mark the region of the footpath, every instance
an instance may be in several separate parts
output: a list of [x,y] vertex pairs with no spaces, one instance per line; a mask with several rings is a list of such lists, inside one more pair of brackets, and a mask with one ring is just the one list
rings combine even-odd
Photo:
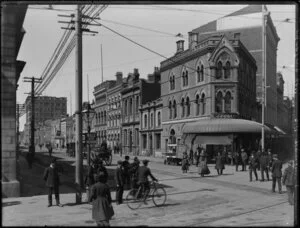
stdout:
[[[25,197],[7,198],[2,198],[2,226],[89,226],[94,226],[96,225],[91,218],[91,205],[87,203],[83,203],[79,205],[75,204],[75,190],[71,183],[74,182],[75,158],[66,156],[65,151],[61,151],[53,150],[53,157],[56,157],[59,163],[63,164],[64,171],[63,178],[64,183],[69,183],[60,190],[60,195],[61,203],[65,206],[61,208],[55,206],[47,208],[47,191],[43,182],[39,182],[38,186],[31,183],[24,190],[32,193]],[[235,172],[235,166],[229,165],[225,167],[224,175],[218,176],[213,164],[209,165],[211,174],[203,178],[203,183],[215,184],[232,187],[225,191],[232,191],[235,185],[240,189],[251,190],[265,194],[275,194],[283,200],[287,199],[286,190],[283,185],[284,194],[271,193],[271,181],[262,182],[258,181],[249,182],[249,175],[248,171],[240,172]],[[224,224],[239,224],[233,219],[243,219],[246,221],[250,216],[254,219],[260,216],[267,221],[278,220],[278,218],[285,219],[284,225],[289,226],[293,225],[293,207],[286,203],[270,208],[271,212],[267,214],[262,213],[236,218],[232,217],[217,221],[213,221],[209,224],[202,224],[205,225],[221,226]],[[150,166],[152,171],[155,175],[160,172],[165,173],[160,180],[168,183],[166,173],[177,176],[183,179],[199,178],[197,167],[191,166],[188,174],[183,174],[180,166],[163,165],[163,158],[157,158],[138,156],[140,160],[146,159],[150,160]],[[145,221],[137,212],[129,210],[126,204],[117,206],[114,204],[115,215],[111,221],[111,226],[131,226],[130,218],[134,218],[136,224],[145,224]],[[42,174],[44,168],[48,166],[51,159],[46,150],[37,152],[37,159],[32,167],[37,174],[30,173],[24,158],[20,157],[23,161],[23,166],[21,172],[28,172],[24,178],[31,178],[33,182],[38,180]],[[124,154],[122,158],[118,154],[113,154],[113,160],[112,165],[107,167],[111,176],[114,171],[118,160],[124,160]],[[83,191],[82,198],[83,202],[86,198],[86,195]],[[112,198],[115,199],[115,193],[112,189]],[[86,160],[84,159],[83,163],[86,168]],[[212,218],[216,215],[212,214],[208,217]],[[131,163],[134,156],[130,156]],[[187,196],[182,194],[183,200]],[[148,214],[145,210],[141,213]],[[155,225],[160,227],[160,222]],[[125,198],[127,191],[124,191]],[[177,186],[181,183],[177,181]],[[284,163],[283,171],[286,166]],[[260,171],[258,175],[260,180]],[[179,224],[174,223],[175,226]]]

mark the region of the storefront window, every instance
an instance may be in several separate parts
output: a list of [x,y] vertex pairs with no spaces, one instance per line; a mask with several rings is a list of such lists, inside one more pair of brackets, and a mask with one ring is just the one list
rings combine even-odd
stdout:
[[223,96],[221,91],[220,90],[217,94],[215,104],[216,104],[215,109],[215,110],[217,113],[221,113],[222,111],[222,100]]

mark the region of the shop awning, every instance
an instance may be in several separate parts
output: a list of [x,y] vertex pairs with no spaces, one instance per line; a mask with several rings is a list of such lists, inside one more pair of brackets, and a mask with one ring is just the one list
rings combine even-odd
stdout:
[[[185,134],[195,134],[220,133],[261,133],[262,127],[261,123],[260,123],[253,121],[242,119],[205,119],[194,122],[191,122],[186,124],[183,128],[182,132]],[[269,127],[265,125],[264,128],[266,133],[271,133],[272,131]]]

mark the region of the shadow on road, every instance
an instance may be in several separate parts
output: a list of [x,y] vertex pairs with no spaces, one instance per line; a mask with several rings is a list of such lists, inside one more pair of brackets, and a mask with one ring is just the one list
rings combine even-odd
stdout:
[[157,206],[153,205],[149,206],[145,206],[145,205],[138,210],[141,210],[155,208],[161,208],[170,207],[174,206],[181,205],[181,203],[167,203],[161,206]]
[[13,206],[13,205],[17,205],[21,204],[21,201],[14,201],[10,202],[2,202],[2,207]]

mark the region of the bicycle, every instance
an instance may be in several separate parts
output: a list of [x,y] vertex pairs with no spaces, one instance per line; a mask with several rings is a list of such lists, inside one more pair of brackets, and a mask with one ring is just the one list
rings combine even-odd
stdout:
[[127,205],[130,209],[134,210],[139,208],[144,202],[144,200],[146,200],[151,197],[153,202],[157,207],[164,205],[166,201],[167,197],[166,191],[165,190],[162,186],[158,186],[157,182],[151,181],[150,184],[150,190],[145,198],[145,192],[142,185],[140,185],[138,189],[131,189],[128,193],[126,197]]

